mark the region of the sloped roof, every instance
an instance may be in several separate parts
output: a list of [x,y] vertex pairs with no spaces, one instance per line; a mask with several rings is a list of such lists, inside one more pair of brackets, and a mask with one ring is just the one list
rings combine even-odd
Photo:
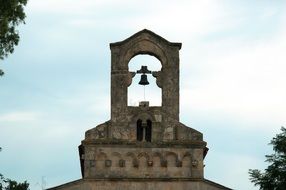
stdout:
[[[48,190],[53,190],[68,189],[87,182],[90,181],[101,181],[103,180],[101,179],[98,180],[94,179],[81,179],[73,181],[54,187],[45,189]],[[213,187],[218,188],[222,190],[234,190],[232,189],[231,189],[215,182],[205,179],[197,180],[199,179],[180,179],[183,181],[192,181],[196,182],[200,181],[204,183],[206,183],[212,186]],[[119,181],[134,181],[139,180],[140,182],[140,179],[122,179]],[[105,180],[102,181],[109,181],[119,180],[117,179],[109,179]],[[165,181],[167,180],[161,179],[154,180],[157,181],[161,181],[161,180]],[[172,181],[172,178],[171,178],[166,181]],[[145,180],[147,179],[143,179],[141,180]],[[149,180],[153,180],[155,179],[151,179]]]
[[181,49],[182,43],[175,42],[177,43],[170,42],[162,37],[151,31],[147,29],[144,29],[138,32],[126,39],[122,41],[113,43],[110,43],[110,47],[120,46],[126,43],[127,43],[133,39],[134,39],[139,36],[143,34],[147,34],[146,33],[158,39],[171,46],[176,46],[180,49]]
[[229,188],[215,182],[205,179],[203,180],[204,182],[216,187],[227,190],[233,190]]

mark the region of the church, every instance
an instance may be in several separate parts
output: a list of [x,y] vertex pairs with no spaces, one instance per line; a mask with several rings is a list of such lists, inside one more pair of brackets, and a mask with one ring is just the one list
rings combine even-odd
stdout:
[[[122,41],[110,44],[111,54],[111,119],[87,131],[79,147],[79,154],[82,178],[50,189],[48,190],[229,190],[231,189],[204,178],[204,159],[208,151],[202,133],[183,124],[179,119],[179,91],[179,52],[182,44],[170,42],[149,30],[145,29]],[[162,94],[161,98],[162,102],[161,106],[150,106],[148,101],[142,101],[136,106],[128,106],[128,87],[132,84],[134,75],[141,75],[140,85],[149,85],[148,77],[155,77],[157,86],[161,89]],[[143,65],[136,71],[129,71],[129,63],[132,58],[143,53],[156,57],[163,67],[158,71],[149,70],[147,66]]]

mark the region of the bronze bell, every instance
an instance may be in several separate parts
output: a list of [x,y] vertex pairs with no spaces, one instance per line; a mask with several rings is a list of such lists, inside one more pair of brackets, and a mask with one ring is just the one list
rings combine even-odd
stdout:
[[149,85],[149,83],[147,79],[147,75],[146,74],[142,74],[141,76],[141,80],[139,82],[140,85]]

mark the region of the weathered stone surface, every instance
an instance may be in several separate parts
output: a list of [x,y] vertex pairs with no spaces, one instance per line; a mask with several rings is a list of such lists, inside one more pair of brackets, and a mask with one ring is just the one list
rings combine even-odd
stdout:
[[[174,178],[203,178],[203,159],[201,149],[192,149],[184,147],[155,147],[145,148],[136,146],[113,147],[107,146],[105,147],[101,145],[93,151],[91,148],[86,148],[86,152],[95,151],[94,158],[87,154],[85,160],[84,164],[89,166],[85,169],[84,178],[125,178],[123,179],[132,178],[167,178],[165,179]],[[91,161],[93,161],[96,160],[95,164],[91,165]],[[199,156],[194,157],[194,153]],[[101,162],[105,159],[105,163]]]
[[[79,147],[80,158],[82,175],[83,179],[78,181],[73,182],[51,189],[75,190],[73,189],[88,190],[132,190],[170,190],[174,189],[179,190],[187,189],[196,190],[222,190],[227,188],[212,182],[204,179],[204,158],[207,152],[206,142],[204,142],[202,133],[186,126],[179,122],[179,51],[181,47],[181,43],[171,43],[159,36],[148,30],[142,30],[124,41],[110,44],[111,52],[111,118],[110,120],[87,131],[84,139]],[[127,90],[131,83],[135,73],[128,70],[128,64],[131,58],[139,54],[148,54],[154,56],[159,59],[162,65],[162,70],[151,73],[156,79],[157,84],[162,90],[162,106],[158,106],[150,107],[148,101],[141,102],[138,107],[134,106],[127,106]]]
[[203,190],[231,190],[228,188],[223,186],[207,180],[184,180],[186,179],[178,180],[171,180],[161,181],[157,179],[153,180],[138,180],[134,179],[130,180],[114,180],[112,179],[108,181],[104,180],[97,180],[87,179],[85,180],[80,180],[66,184],[53,188],[55,190],[198,190],[196,189]]

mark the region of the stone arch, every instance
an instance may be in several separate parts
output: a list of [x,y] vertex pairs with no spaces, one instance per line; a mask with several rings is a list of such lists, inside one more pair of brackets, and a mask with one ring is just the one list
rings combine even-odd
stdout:
[[191,167],[192,160],[192,156],[191,153],[187,152],[183,155],[182,160],[182,167]]
[[146,168],[148,163],[150,160],[150,155],[149,157],[148,153],[144,152],[140,152],[142,153],[139,153],[137,157],[138,157],[139,167],[140,168]]
[[141,157],[145,157],[148,162],[150,159],[150,157],[148,153],[146,152],[142,152],[140,153],[139,153],[137,157],[139,158],[137,159],[143,158]]
[[136,123],[138,121],[136,120],[142,119],[140,120],[145,121],[149,120],[154,121],[155,119],[152,115],[145,112],[146,113],[142,112],[144,113],[139,113],[133,117],[131,121],[132,123]]
[[97,169],[101,169],[105,168],[105,163],[108,158],[106,153],[102,152],[101,152],[97,154],[96,157],[96,164],[95,164]]
[[[132,118],[130,123],[133,123],[132,127],[136,126],[136,130],[133,130],[132,132],[136,138],[135,140],[139,141],[144,141],[151,142],[152,138],[153,130],[153,121],[155,121],[155,118],[151,115],[147,113],[139,113]],[[143,129],[142,125],[143,123],[147,125],[147,127],[146,127]],[[146,138],[146,136],[147,135],[151,138]],[[148,123],[152,126],[149,126],[148,128]],[[148,133],[150,134],[147,134],[147,129],[148,129]]]
[[[165,50],[157,43],[154,41],[144,39],[136,41],[132,42],[134,43],[129,44],[129,46],[126,50],[126,52],[122,52],[122,56],[120,60],[122,64],[124,69],[126,69],[129,73],[129,66],[130,60],[138,55],[148,55],[153,56],[159,60],[162,66],[160,71],[155,71],[158,73],[152,76],[156,78],[155,79],[156,83],[159,88],[161,88],[161,106],[163,106],[163,98],[164,100],[163,93],[164,89],[162,87],[160,74],[162,73],[163,68],[166,68],[168,64],[168,61]],[[128,86],[132,83],[133,77],[133,75],[131,78],[129,74],[128,81]],[[128,93],[128,87],[127,89],[127,95]],[[127,100],[128,102],[128,97]]]
[[152,156],[153,163],[153,167],[161,167],[162,163],[164,159],[161,153],[159,152],[154,152]]
[[112,164],[113,167],[120,167],[120,164],[119,163],[122,158],[121,154],[117,152],[112,152],[111,156]]
[[127,112],[127,89],[133,74],[128,71],[128,64],[131,58],[140,54],[145,54],[153,56],[159,59],[162,65],[161,71],[157,72],[155,75],[157,82],[162,89],[162,109],[175,119],[179,121],[179,51],[181,47],[181,43],[172,43],[152,32],[148,30],[144,29],[124,41],[110,44],[111,52],[111,60],[112,64],[111,69],[111,119],[113,121],[124,122]]
[[143,39],[144,40],[137,41],[130,45],[126,52],[123,53],[123,56],[124,55],[120,61],[121,61],[125,64],[124,65],[128,67],[128,65],[131,59],[136,56],[139,55],[148,55],[153,56],[159,60],[161,62],[162,68],[166,66],[167,66],[168,62],[167,55],[166,57],[166,52],[157,44],[154,42],[149,40]]
[[107,154],[103,152],[101,152],[96,155],[96,160],[106,160],[107,158]]
[[175,167],[177,166],[178,156],[176,153],[172,152],[166,152],[165,154],[165,158],[167,161],[167,166],[170,167]]
[[[137,44],[131,44],[131,45],[130,49],[126,51],[122,57],[122,61],[123,61],[125,66],[125,64],[127,65],[128,69],[130,72],[129,65],[135,57],[146,56],[151,58],[152,59],[157,60],[151,64],[158,62],[160,63],[160,69],[154,71],[161,71],[163,67],[163,64],[161,63],[167,63],[167,57],[165,54],[165,53],[158,45],[154,44],[154,42],[149,42],[152,43],[153,43],[154,49],[161,49],[159,52],[153,52],[148,50],[146,51],[142,50],[134,51],[134,49],[136,49]],[[138,45],[140,46],[141,45],[142,47],[142,44]],[[147,44],[144,46],[148,46]],[[144,43],[144,42],[145,41],[141,42]],[[130,51],[132,51],[133,49],[133,52]]]
[[[161,72],[162,66],[161,61],[154,56],[152,56],[144,54],[140,54],[135,56],[128,62],[128,71],[132,74],[130,78],[128,80],[128,86],[127,90],[128,94],[127,99],[128,97],[128,106],[137,107],[141,101],[146,100],[150,101],[149,102],[149,106],[161,106],[162,104],[162,89],[159,82],[158,81],[155,73]],[[144,87],[138,84],[142,79],[142,74],[137,74],[135,73],[143,67],[141,66],[147,66],[148,70],[152,72],[146,75],[147,80],[150,84]],[[143,96],[143,95],[145,91],[145,96]]]
[[127,152],[125,155],[126,159],[126,167],[130,167],[128,168],[134,167],[138,167],[138,160],[135,155],[135,154],[131,152]]

